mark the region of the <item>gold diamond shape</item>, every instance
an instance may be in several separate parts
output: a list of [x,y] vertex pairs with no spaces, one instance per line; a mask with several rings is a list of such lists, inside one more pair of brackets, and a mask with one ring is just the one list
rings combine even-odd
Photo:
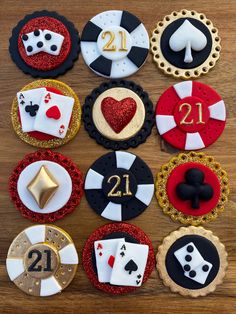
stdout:
[[36,175],[28,185],[27,187],[29,191],[34,198],[40,208],[43,209],[55,193],[59,186],[58,184],[52,175],[49,171],[46,166],[42,165],[40,169]]

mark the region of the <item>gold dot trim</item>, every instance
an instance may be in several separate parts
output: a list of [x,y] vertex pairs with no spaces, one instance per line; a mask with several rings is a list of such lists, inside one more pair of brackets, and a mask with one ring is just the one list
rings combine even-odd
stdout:
[[55,88],[59,90],[66,96],[73,97],[75,101],[74,103],[72,115],[70,125],[67,131],[66,136],[62,139],[58,138],[54,138],[50,140],[39,140],[30,136],[29,134],[22,131],[21,126],[18,115],[18,106],[17,97],[14,98],[12,105],[11,113],[11,117],[13,128],[20,139],[29,144],[36,147],[43,148],[52,148],[61,146],[65,144],[75,137],[80,127],[81,121],[81,106],[78,98],[74,91],[70,87],[64,83],[56,80],[45,79],[39,80],[32,82],[24,87],[21,91],[24,91],[36,88],[45,87],[51,87]]
[[[221,212],[223,212],[225,204],[228,202],[229,188],[229,183],[228,176],[225,170],[222,169],[220,164],[211,156],[208,156],[201,152],[191,152],[187,153],[181,153],[177,156],[173,157],[168,163],[163,165],[160,171],[157,175],[155,185],[156,189],[155,193],[159,204],[163,211],[166,215],[170,216],[173,221],[178,221],[184,224],[198,225],[212,221],[216,219]],[[210,168],[217,176],[219,180],[220,184],[221,191],[218,203],[211,211],[205,215],[199,216],[186,215],[176,209],[169,201],[166,188],[168,179],[172,171],[177,167],[182,164],[187,162],[195,162],[200,163]]]
[[[199,77],[200,75],[208,73],[215,65],[220,56],[221,47],[220,43],[221,39],[218,34],[218,30],[214,26],[212,22],[203,14],[195,11],[182,10],[178,12],[174,11],[169,15],[165,16],[163,20],[157,23],[156,27],[153,31],[150,39],[151,47],[151,51],[153,55],[153,60],[157,65],[165,74],[170,75],[176,78],[186,79],[195,78]],[[208,57],[202,64],[197,67],[190,69],[182,69],[177,67],[173,65],[167,60],[165,58],[161,50],[161,37],[166,27],[176,20],[182,18],[187,18],[185,17],[193,18],[198,20],[204,24],[209,29],[212,39],[212,48],[210,53]]]

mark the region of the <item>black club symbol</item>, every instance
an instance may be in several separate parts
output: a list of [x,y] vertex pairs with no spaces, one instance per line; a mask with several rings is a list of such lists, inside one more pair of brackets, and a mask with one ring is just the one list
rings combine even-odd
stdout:
[[176,192],[179,198],[183,200],[189,200],[191,201],[191,205],[193,209],[199,209],[200,205],[200,200],[205,201],[209,201],[213,196],[214,192],[212,186],[208,184],[204,183],[204,177],[205,177],[204,173],[200,170],[196,168],[192,168],[187,171],[186,170],[185,177],[186,183],[183,182],[178,184],[176,188]]
[[32,101],[30,101],[30,105],[28,105],[25,107],[25,111],[30,114],[31,118],[32,117],[36,116],[36,114],[39,108],[39,105],[35,104],[33,106]]

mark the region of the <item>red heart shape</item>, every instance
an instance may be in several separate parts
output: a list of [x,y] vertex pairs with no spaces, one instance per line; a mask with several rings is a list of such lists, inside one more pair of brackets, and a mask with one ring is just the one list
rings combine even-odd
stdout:
[[55,119],[56,120],[60,119],[61,115],[59,108],[57,106],[53,106],[49,108],[46,112],[46,116],[49,118]]
[[101,105],[101,110],[105,119],[110,126],[116,133],[120,133],[124,128],[132,119],[134,116],[136,112],[137,106],[136,102],[133,98],[129,97],[125,98],[120,101],[118,101],[115,99],[111,97],[107,97],[102,100]]

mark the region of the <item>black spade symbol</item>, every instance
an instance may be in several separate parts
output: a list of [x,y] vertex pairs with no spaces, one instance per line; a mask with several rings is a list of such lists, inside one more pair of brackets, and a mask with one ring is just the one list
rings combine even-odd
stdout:
[[129,272],[129,276],[132,272],[133,271],[137,271],[138,269],[138,267],[136,263],[131,259],[125,266],[125,270]]
[[210,184],[206,184],[204,183],[204,179],[205,175],[204,175],[203,171],[200,170],[196,168],[192,168],[187,171],[186,170],[185,177],[186,183],[183,182],[177,185],[176,190],[176,192],[179,198],[183,200],[189,200],[191,201],[191,205],[193,209],[199,209],[200,205],[200,200],[205,201],[209,201],[213,196],[214,192],[212,187]]
[[25,111],[30,114],[31,118],[32,117],[36,116],[37,110],[38,112],[39,106],[37,104],[33,105],[32,106],[32,101],[31,103],[30,101],[31,105],[27,105],[25,108]]

